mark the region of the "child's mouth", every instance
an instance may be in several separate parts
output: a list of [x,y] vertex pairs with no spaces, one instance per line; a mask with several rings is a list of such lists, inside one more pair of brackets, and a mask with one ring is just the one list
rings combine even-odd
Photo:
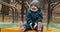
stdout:
[[32,10],[36,10],[36,8],[32,8]]

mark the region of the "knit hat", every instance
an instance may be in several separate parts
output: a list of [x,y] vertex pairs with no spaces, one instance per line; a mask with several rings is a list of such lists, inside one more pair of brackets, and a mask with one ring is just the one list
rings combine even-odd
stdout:
[[33,5],[37,6],[38,9],[40,6],[40,2],[37,0],[33,0],[31,3],[31,5]]

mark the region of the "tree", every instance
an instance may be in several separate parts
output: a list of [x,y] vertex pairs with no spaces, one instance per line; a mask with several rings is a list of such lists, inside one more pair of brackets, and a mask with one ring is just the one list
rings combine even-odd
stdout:
[[[9,13],[9,7],[5,6],[6,5],[2,5],[2,9],[3,11],[2,12],[6,15],[10,14]],[[4,2],[9,3],[9,0],[3,0]]]

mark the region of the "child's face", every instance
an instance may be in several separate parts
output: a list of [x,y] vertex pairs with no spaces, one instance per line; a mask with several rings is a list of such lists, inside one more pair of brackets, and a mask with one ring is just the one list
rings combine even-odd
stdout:
[[34,5],[33,5],[30,7],[34,10],[36,10],[38,8]]
[[34,5],[32,5],[31,8],[33,11],[37,11],[37,7]]

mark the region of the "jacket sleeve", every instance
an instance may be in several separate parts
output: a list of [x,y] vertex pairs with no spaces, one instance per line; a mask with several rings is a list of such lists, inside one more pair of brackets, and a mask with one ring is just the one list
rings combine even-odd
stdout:
[[27,19],[26,17],[27,23],[28,24],[32,23],[31,17],[31,13],[29,11],[27,14]]
[[36,23],[41,22],[42,22],[43,17],[42,12],[37,13],[39,14],[38,18],[39,17],[36,21]]

